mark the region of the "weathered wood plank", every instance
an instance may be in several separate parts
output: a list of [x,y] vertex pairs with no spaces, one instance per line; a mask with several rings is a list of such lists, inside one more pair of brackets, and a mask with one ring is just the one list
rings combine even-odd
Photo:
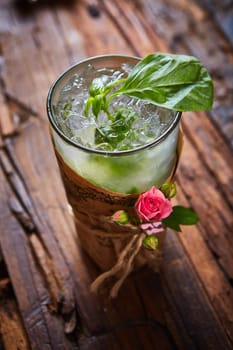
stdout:
[[[232,265],[231,238],[227,230],[231,228],[230,207],[233,192],[229,189],[232,179],[229,149],[206,115],[189,115],[190,124],[185,122],[185,131],[190,139],[178,179],[184,194],[177,197],[196,208],[202,219],[201,224],[180,238],[185,250],[181,248],[179,240],[169,240],[166,250],[166,264],[163,274],[163,289],[155,276],[148,281],[149,275],[145,272],[128,280],[123,287],[117,300],[105,300],[103,296],[96,297],[89,292],[89,284],[98,272],[80,252],[73,223],[68,211],[66,200],[49,140],[44,105],[48,87],[57,74],[76,60],[86,56],[104,53],[118,53],[144,55],[153,51],[167,51],[173,49],[181,52],[198,53],[211,69],[218,84],[218,100],[228,109],[230,85],[228,78],[231,54],[227,55],[227,44],[216,31],[210,20],[206,21],[206,11],[185,1],[120,1],[116,3],[104,1],[87,1],[83,0],[64,7],[46,5],[34,11],[25,19],[8,2],[4,2],[4,10],[7,20],[1,23],[0,27],[4,32],[0,39],[5,60],[3,67],[3,77],[9,109],[16,109],[27,117],[21,119],[21,134],[8,144],[2,156],[5,174],[18,199],[12,196],[7,218],[15,232],[11,233],[3,248],[5,252],[18,234],[18,242],[23,243],[23,251],[29,258],[31,271],[35,273],[33,281],[33,295],[41,305],[39,316],[48,327],[47,334],[58,339],[60,331],[73,332],[74,340],[78,343],[76,331],[75,308],[82,320],[79,324],[85,334],[79,341],[81,349],[120,348],[124,349],[157,347],[187,349],[204,348],[212,349],[230,346],[226,334],[232,339],[232,321],[231,317],[232,299],[228,277],[232,276]],[[210,195],[201,202],[193,197],[193,176],[206,178],[199,181],[198,192]],[[213,30],[214,45],[209,44],[206,36],[200,41],[203,31]],[[205,24],[201,30],[195,24],[193,33],[189,27],[195,22]],[[22,298],[20,289],[15,292],[22,306]],[[217,43],[224,49],[222,54],[213,46]],[[6,261],[11,268],[11,276],[15,276],[11,261]],[[51,333],[56,324],[56,317],[58,326],[56,335]],[[11,33],[5,31],[10,22],[13,29]],[[195,271],[202,282],[205,293],[199,284]],[[208,49],[214,53],[210,62]],[[64,329],[58,327],[64,319]],[[191,306],[189,297],[196,301]],[[224,87],[224,93],[220,91],[221,83]],[[186,324],[186,312],[190,316]],[[220,122],[221,129],[227,125]],[[196,315],[199,311],[200,325]],[[220,149],[226,156],[223,160]],[[206,217],[210,207],[208,222]],[[220,258],[215,260],[216,252]],[[217,66],[223,61],[222,68]],[[223,238],[219,233],[223,229]],[[223,195],[227,198],[226,204]]]
[[3,142],[2,135],[0,133],[0,149],[3,147],[4,143]]
[[[232,316],[233,302],[233,291],[230,283],[223,271],[219,269],[218,261],[206,244],[205,239],[200,233],[204,231],[204,228],[198,228],[203,225],[201,221],[198,226],[192,227],[187,227],[183,226],[182,231],[184,231],[178,235],[183,244],[186,252],[190,258],[195,269],[201,280],[201,282],[207,293],[210,301],[220,318],[223,326],[231,341],[233,342],[233,320]],[[187,199],[185,197],[180,188],[178,188],[178,201],[184,205],[188,205]]]
[[224,199],[231,208],[233,205],[233,189],[231,185],[233,178],[232,166],[233,162],[233,155],[231,151],[223,138],[219,135],[219,131],[217,127],[213,125],[205,112],[201,112],[195,113],[189,112],[184,114],[184,116],[182,125],[184,129],[185,138],[193,143],[193,148],[197,150],[198,154],[207,170],[216,180],[219,184],[218,192],[221,192]]
[[174,303],[178,313],[181,317],[184,323],[185,328],[192,339],[195,348],[200,349],[216,349],[220,348],[227,349],[231,349],[232,345],[226,336],[225,332],[221,328],[218,318],[209,301],[202,291],[198,280],[190,267],[188,267],[189,263],[187,257],[186,257],[173,232],[168,231],[168,237],[164,251],[165,262],[163,266],[163,271],[162,278],[165,295],[171,300],[175,297]]
[[0,279],[0,333],[2,341],[6,350],[30,350],[31,348],[28,341],[25,331],[15,300],[13,293],[11,289],[10,278]]
[[124,350],[139,349],[149,349],[160,350],[158,349],[171,350],[176,348],[169,342],[169,338],[165,337],[162,329],[152,324],[147,325],[136,325],[133,327],[122,327],[121,329],[117,329],[115,332],[118,338],[118,340]]
[[106,349],[119,350],[123,348],[120,346],[118,338],[114,337],[114,335],[108,334],[104,335],[100,335],[96,337],[95,336],[91,337],[88,339],[86,338],[80,339],[80,350],[101,350]]
[[[211,251],[217,256],[220,264],[225,272],[227,277],[231,279],[233,275],[232,262],[233,258],[232,239],[231,231],[232,225],[232,220],[231,209],[218,189],[219,184],[216,181],[215,175],[213,176],[204,168],[198,155],[191,146],[187,138],[185,145],[185,149],[183,153],[183,158],[179,168],[180,173],[179,180],[183,190],[190,196],[189,200],[191,204],[199,214],[203,228],[204,226],[203,234]],[[196,193],[201,195],[194,195],[192,192],[194,187]]]
[[[177,347],[181,349],[210,348],[215,348],[217,343],[230,349],[231,345],[223,330],[220,333],[218,317],[211,305],[212,300],[208,300],[199,283],[197,276],[190,266],[184,252],[177,241],[176,233],[169,231],[168,236],[165,242],[164,251],[165,260],[162,266],[162,273],[160,279],[157,277],[157,284],[150,270],[143,274],[139,274],[135,280],[137,287],[138,293],[140,293],[148,321],[159,323],[161,328],[170,333],[170,337],[168,333],[166,338],[174,339]],[[182,335],[178,331],[182,328]],[[164,327],[169,325],[169,329]],[[186,302],[189,298],[189,303]]]
[[55,348],[60,349],[70,349],[69,342],[65,339],[62,327],[62,321],[51,315],[48,311],[48,306],[50,302],[50,296],[46,288],[45,284],[40,275],[40,271],[33,260],[30,248],[27,241],[27,237],[9,211],[7,203],[9,194],[7,190],[2,172],[0,172],[1,180],[1,203],[0,238],[3,254],[16,295],[19,306],[30,341],[33,349],[51,349]]
[[[148,324],[152,324],[154,328],[156,328],[163,333],[163,337],[165,336],[175,348],[182,349],[195,349],[192,339],[185,328],[185,324],[171,298],[165,298],[166,293],[164,292],[160,274],[155,275],[148,269],[142,273],[140,272],[134,274],[134,284],[138,295],[139,295],[144,308],[145,318]],[[182,333],[183,334],[178,330],[182,329]]]
[[[70,64],[66,51],[66,46],[60,33],[56,28],[56,17],[49,7],[43,9],[43,16],[36,11],[30,13],[26,21],[24,16],[19,14],[11,3],[4,7],[6,19],[7,18],[6,22],[10,25],[11,31],[7,31],[3,26],[0,39],[2,54],[6,59],[2,75],[4,83],[4,92],[8,100],[12,101],[20,107],[34,115],[39,114],[44,115],[44,105],[48,89],[55,77],[57,75]],[[60,55],[62,59],[57,59]],[[21,62],[20,66],[17,62]],[[13,76],[10,72],[14,72]],[[17,65],[17,70],[14,69]]]
[[[26,207],[38,233],[37,237],[29,236],[34,248],[41,246],[42,250],[34,249],[34,252],[47,279],[48,284],[52,287],[53,295],[56,287],[55,299],[65,318],[74,311],[76,300],[80,301],[79,311],[81,315],[86,322],[85,328],[93,331],[99,328],[99,316],[104,321],[104,315],[97,303],[93,300],[85,304],[86,290],[91,282],[88,272],[79,257],[77,240],[72,219],[69,213],[63,187],[60,181],[55,162],[47,128],[42,123],[42,127],[38,128],[38,123],[35,119],[33,122],[28,124],[27,129],[23,130],[20,137],[15,141],[14,156],[16,159],[24,180],[27,185],[27,193],[33,193],[33,198],[27,197],[30,205]],[[31,156],[35,151],[35,157]],[[48,153],[49,147],[52,150]],[[38,190],[43,188],[43,192]],[[74,298],[76,294],[79,298]],[[46,158],[43,155],[48,154]],[[53,168],[50,164],[54,164]]]
[[[158,51],[164,52],[167,50],[167,46],[165,42],[161,38],[153,29],[145,19],[142,10],[141,5],[137,2],[128,1],[128,2],[121,1],[115,2],[111,2],[104,0],[100,2],[103,9],[110,18],[115,26],[121,29],[122,36],[126,38],[130,48],[130,53],[132,56],[132,53],[140,57],[144,56],[149,53]],[[140,43],[140,46],[137,44]]]
[[[24,183],[19,175],[4,152],[1,153],[1,158],[4,170],[14,190],[20,199],[22,204],[26,210],[24,218],[29,214],[31,218],[31,222],[29,221],[30,230],[34,229],[38,232],[40,232],[42,237],[38,238],[42,241],[40,242],[33,234],[30,238],[33,246],[35,254],[41,264],[41,268],[43,269],[48,282],[53,286],[52,290],[54,291],[55,285],[57,290],[55,294],[58,305],[62,304],[62,308],[64,309],[64,313],[70,313],[74,308],[74,301],[72,283],[69,270],[67,268],[61,253],[59,258],[59,252],[60,248],[56,245],[54,239],[45,235],[45,242],[43,239],[44,232],[50,231],[50,229],[46,227],[46,212],[43,213],[43,220],[37,213],[31,198]],[[52,260],[49,255],[50,248],[46,246],[54,247],[50,250],[57,254],[57,260],[52,263]],[[56,271],[54,271],[54,264],[60,264]],[[38,249],[40,246],[42,250]]]
[[[73,21],[73,25],[76,30],[83,39],[84,48],[86,57],[94,55],[99,54],[119,53],[130,54],[130,49],[129,44],[124,37],[122,41],[121,33],[122,35],[121,28],[113,23],[111,18],[103,10],[101,4],[97,0],[93,1],[83,1],[75,3],[75,12],[71,10],[70,15]],[[98,16],[92,16],[90,9],[90,4],[96,7],[99,14]],[[76,14],[79,13],[79,19],[77,22]],[[95,32],[95,38],[92,36]],[[111,32],[111,35],[106,34]]]
[[0,131],[3,137],[4,136],[8,136],[13,135],[16,131],[16,126],[13,121],[8,108],[5,102],[3,101],[1,101],[1,96],[0,98]]

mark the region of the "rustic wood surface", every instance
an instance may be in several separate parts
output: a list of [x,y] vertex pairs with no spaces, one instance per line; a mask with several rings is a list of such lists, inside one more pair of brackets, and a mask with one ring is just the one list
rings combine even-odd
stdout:
[[[233,348],[233,218],[232,214],[233,196],[233,158],[232,154],[233,118],[233,57],[232,42],[233,4],[231,0],[214,1],[206,0],[120,0],[116,1],[100,0],[79,0],[27,2],[23,0],[0,0],[0,349],[13,350],[34,349],[38,350],[63,349],[98,350],[177,349],[181,350],[204,349],[228,350]],[[117,299],[111,300],[104,294],[96,296],[89,292],[89,285],[99,272],[79,248],[73,222],[68,210],[65,196],[49,136],[45,104],[48,89],[56,77],[70,65],[86,57],[107,53],[130,54],[142,56],[155,51],[193,54],[202,60],[213,76],[215,87],[215,102],[212,112],[187,113],[183,118],[185,145],[177,175],[179,188],[177,202],[194,207],[201,219],[197,226],[185,228],[181,234],[169,231],[164,248],[164,261],[159,275],[145,269],[133,273],[124,284]]]

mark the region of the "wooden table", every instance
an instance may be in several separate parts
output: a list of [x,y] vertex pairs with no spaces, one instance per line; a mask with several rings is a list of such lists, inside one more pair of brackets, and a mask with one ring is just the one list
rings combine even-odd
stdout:
[[[233,132],[232,90],[233,86],[232,17],[233,12],[232,1],[186,0],[98,0],[74,0],[28,3],[21,0],[16,4],[11,0],[0,0],[0,7],[0,165],[0,349],[12,350],[21,349],[56,350],[61,349],[102,350],[207,349],[225,350],[233,348],[233,222],[232,215],[233,179],[232,172],[233,160],[230,143]],[[45,106],[47,92],[54,79],[71,64],[89,56],[110,53],[126,54],[142,56],[157,51],[193,54],[202,60],[213,76],[215,85],[215,103],[212,112],[186,113],[183,117],[183,128],[186,138],[182,158],[177,175],[178,191],[177,202],[193,207],[200,217],[200,223],[194,227],[184,227],[182,233],[168,232],[164,248],[164,259],[160,274],[156,274],[147,269],[140,270],[129,277],[121,289],[117,299],[111,300],[102,295],[96,296],[89,292],[90,282],[100,273],[79,249],[72,219],[67,208],[67,204],[48,132],[48,123]]]

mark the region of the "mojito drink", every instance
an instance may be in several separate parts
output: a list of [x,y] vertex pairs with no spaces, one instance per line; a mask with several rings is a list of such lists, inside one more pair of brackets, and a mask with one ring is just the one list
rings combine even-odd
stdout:
[[81,63],[71,68],[57,80],[50,94],[49,103],[50,119],[52,123],[52,136],[55,148],[66,164],[76,173],[97,186],[113,192],[128,194],[139,193],[145,191],[153,185],[158,187],[171,177],[176,163],[176,153],[179,125],[180,113],[178,112],[159,107],[144,101],[124,95],[114,98],[109,104],[109,109],[113,117],[111,121],[106,113],[102,110],[97,117],[90,111],[88,117],[84,114],[86,102],[90,94],[90,86],[94,79],[100,85],[111,84],[127,76],[139,59],[125,56],[100,56]]
[[128,75],[139,59],[126,56],[100,56],[80,63],[72,67],[59,77],[49,92],[47,109],[51,125],[51,134],[68,200],[73,210],[77,231],[82,247],[101,269],[108,270],[116,263],[118,255],[136,232],[123,225],[117,225],[110,220],[114,212],[121,209],[133,214],[135,201],[138,194],[149,189],[152,185],[159,187],[173,175],[177,159],[177,142],[178,138],[180,113],[170,110],[127,96],[118,96],[110,101],[108,111],[102,111],[96,116],[92,109],[88,110],[88,116],[85,111],[90,94],[93,81],[97,87],[115,83]]

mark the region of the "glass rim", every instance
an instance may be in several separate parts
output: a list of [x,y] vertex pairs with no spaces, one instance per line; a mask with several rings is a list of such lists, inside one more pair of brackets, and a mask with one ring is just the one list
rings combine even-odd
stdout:
[[100,150],[89,148],[83,145],[76,143],[63,133],[63,132],[58,126],[53,116],[52,109],[52,97],[57,85],[70,71],[79,66],[92,61],[100,60],[104,58],[112,59],[116,58],[131,59],[139,61],[142,59],[140,57],[127,55],[115,54],[105,54],[91,57],[84,59],[72,65],[65,70],[59,75],[51,86],[48,93],[46,105],[47,109],[48,118],[52,127],[64,141],[76,148],[77,148],[89,153],[93,153],[97,154],[115,156],[132,154],[133,153],[150,148],[160,143],[174,130],[178,123],[181,117],[182,112],[173,110],[170,111],[176,112],[175,118],[169,126],[164,133],[162,133],[159,137],[152,141],[143,145],[129,150],[115,151]]

